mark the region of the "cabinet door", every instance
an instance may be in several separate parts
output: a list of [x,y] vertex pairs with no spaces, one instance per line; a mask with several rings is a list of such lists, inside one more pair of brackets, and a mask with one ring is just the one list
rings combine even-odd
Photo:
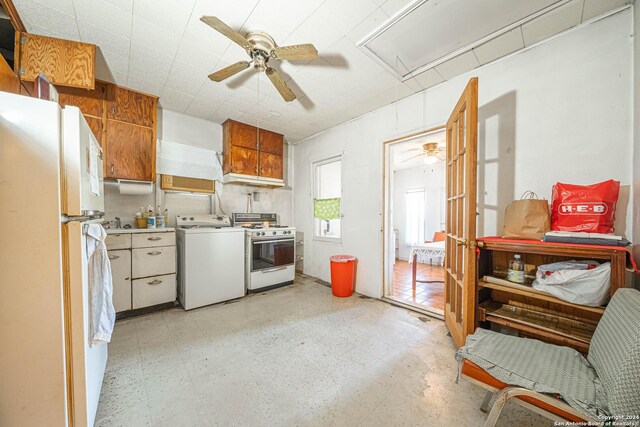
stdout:
[[157,98],[114,85],[109,85],[107,89],[107,118],[147,127],[153,127],[155,124],[156,108]]
[[269,153],[260,151],[260,171],[259,175],[264,177],[280,179],[283,179],[283,157]]
[[66,87],[62,87],[57,88],[59,95],[59,104],[63,107],[69,105],[75,106],[79,108],[85,116],[92,116],[98,118],[102,118],[103,116],[104,102],[106,94],[106,85],[96,80],[95,89],[90,90]]
[[227,172],[256,176],[258,173],[258,154],[257,150],[242,148],[244,147],[231,147],[230,166],[230,170]]
[[84,116],[89,126],[101,147],[103,144],[103,123],[101,119],[96,117],[88,116]]
[[24,33],[17,33],[16,54],[20,79],[26,81],[33,81],[40,73],[44,73],[52,84],[57,85],[94,89],[95,85],[95,73],[96,45]]
[[144,127],[118,121],[107,119],[105,147],[105,178],[115,178],[148,181],[153,181],[155,172],[155,142],[152,128]]
[[113,287],[113,294],[112,296],[114,308],[116,312],[131,310],[132,306],[131,277],[131,252],[128,250],[117,250],[113,251],[109,251],[108,254],[111,266]]
[[142,308],[146,307],[175,301],[176,297],[176,274],[169,274],[134,280],[132,283],[132,305],[134,309]]
[[4,58],[0,55],[0,91],[10,92],[12,93],[19,94],[21,89],[20,85],[20,81]]
[[273,132],[267,130],[259,129],[259,138],[260,144],[259,148],[261,153],[265,152],[280,156],[283,156],[284,139],[283,135]]
[[233,146],[253,149],[257,149],[258,139],[257,128],[253,126],[231,120],[226,120],[223,125],[224,138],[227,139],[229,144]]

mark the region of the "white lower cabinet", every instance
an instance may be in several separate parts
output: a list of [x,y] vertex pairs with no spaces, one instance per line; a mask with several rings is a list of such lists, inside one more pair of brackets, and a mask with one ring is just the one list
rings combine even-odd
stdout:
[[118,250],[108,251],[108,256],[110,261],[113,283],[113,305],[116,313],[133,309],[132,308],[131,268],[131,251],[127,249],[125,250]]
[[113,300],[115,311],[120,312],[172,302],[176,300],[176,258],[175,231],[159,231],[157,232],[126,234],[109,234],[106,241],[112,270],[113,282]]
[[132,284],[133,304],[133,309],[136,309],[164,303],[171,301],[175,301],[176,297],[176,274],[165,275],[142,278],[133,280]]

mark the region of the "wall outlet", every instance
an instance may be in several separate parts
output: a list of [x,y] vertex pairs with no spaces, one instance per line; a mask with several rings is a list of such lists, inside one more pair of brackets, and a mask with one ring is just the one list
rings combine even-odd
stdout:
[[258,202],[260,201],[260,193],[258,192],[254,192],[252,193],[253,195],[253,201]]

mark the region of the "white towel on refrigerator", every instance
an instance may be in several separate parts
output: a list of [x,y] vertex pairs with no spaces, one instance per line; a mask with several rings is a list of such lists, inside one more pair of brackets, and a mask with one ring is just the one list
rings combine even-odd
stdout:
[[113,290],[111,269],[106,246],[105,241],[107,234],[103,227],[99,224],[89,224],[86,232],[88,267],[90,310],[89,314],[90,320],[90,335],[92,344],[107,343],[110,341],[115,321],[115,311],[113,306],[112,297]]

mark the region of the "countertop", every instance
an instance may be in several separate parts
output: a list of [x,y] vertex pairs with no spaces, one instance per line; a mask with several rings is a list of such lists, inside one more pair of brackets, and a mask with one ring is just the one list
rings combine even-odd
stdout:
[[166,232],[174,232],[175,228],[168,227],[166,228],[157,228],[153,229],[143,228],[112,228],[106,229],[107,234],[124,234],[129,233],[133,234],[136,233],[143,233]]

